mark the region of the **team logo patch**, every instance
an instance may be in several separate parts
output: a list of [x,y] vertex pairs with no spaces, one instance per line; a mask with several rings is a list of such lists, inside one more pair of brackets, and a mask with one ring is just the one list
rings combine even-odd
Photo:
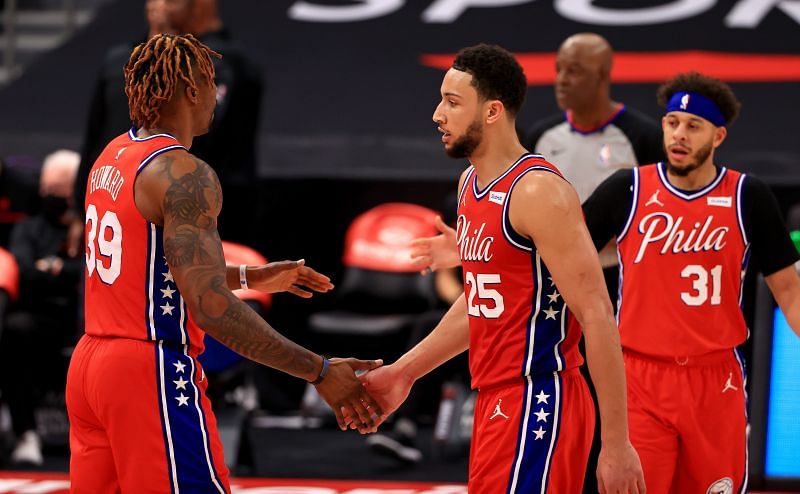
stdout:
[[497,204],[501,205],[503,204],[506,197],[506,193],[504,192],[496,192],[492,191],[494,192],[490,192],[489,201]]
[[707,204],[710,206],[728,207],[728,208],[732,207],[732,197],[729,196],[725,197],[719,196],[715,197],[709,196],[707,199]]
[[733,482],[731,478],[725,477],[715,482],[707,489],[706,494],[733,494]]

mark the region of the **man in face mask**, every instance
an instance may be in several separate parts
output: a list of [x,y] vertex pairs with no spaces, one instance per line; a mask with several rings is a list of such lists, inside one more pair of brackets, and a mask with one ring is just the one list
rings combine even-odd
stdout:
[[80,159],[75,151],[59,150],[46,157],[42,168],[39,189],[42,201],[42,211],[18,223],[12,231],[9,247],[19,266],[20,277],[19,298],[4,317],[0,339],[0,385],[3,399],[8,405],[17,442],[11,457],[12,463],[40,465],[43,461],[34,412],[37,397],[45,389],[64,389],[65,369],[61,350],[75,342],[78,308],[78,289],[84,262],[81,256],[69,256],[66,251],[66,241],[69,225],[76,215],[72,210],[72,193]]

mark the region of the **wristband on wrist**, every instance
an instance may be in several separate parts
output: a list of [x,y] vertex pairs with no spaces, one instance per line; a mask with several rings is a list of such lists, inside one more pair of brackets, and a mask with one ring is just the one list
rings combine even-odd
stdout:
[[249,289],[246,277],[246,271],[247,265],[242,263],[239,267],[239,277],[240,285],[242,289]]
[[325,378],[328,372],[329,368],[330,362],[327,358],[323,356],[322,359],[322,368],[317,378],[313,381],[311,381],[311,385],[317,385],[321,383]]

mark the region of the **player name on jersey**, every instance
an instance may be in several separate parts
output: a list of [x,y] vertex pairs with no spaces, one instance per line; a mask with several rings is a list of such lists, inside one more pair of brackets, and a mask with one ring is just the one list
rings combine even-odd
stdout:
[[482,223],[480,227],[472,230],[471,223],[464,215],[459,215],[457,222],[456,237],[460,255],[462,261],[489,262],[493,256],[491,249],[495,238],[491,236],[482,236],[487,224]]
[[90,194],[98,190],[107,190],[115,202],[120,190],[124,183],[124,179],[121,171],[116,167],[112,165],[104,165],[92,170],[89,179],[89,188],[88,193]]
[[670,214],[666,212],[654,212],[643,217],[638,226],[638,231],[644,235],[633,263],[640,263],[648,247],[652,244],[657,247],[658,243],[663,240],[660,250],[661,255],[670,252],[674,254],[685,253],[695,253],[709,251],[719,251],[723,249],[726,243],[726,236],[730,228],[726,226],[719,226],[712,228],[714,221],[714,215],[708,216],[703,224],[696,222],[689,230],[682,228],[684,219],[681,215],[676,219]]

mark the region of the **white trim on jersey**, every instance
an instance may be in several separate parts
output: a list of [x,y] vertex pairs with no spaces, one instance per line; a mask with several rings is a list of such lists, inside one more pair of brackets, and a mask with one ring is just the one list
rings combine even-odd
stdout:
[[745,408],[743,411],[746,420],[745,433],[745,454],[744,477],[741,489],[738,493],[742,494],[746,494],[749,480],[749,418],[747,410],[747,405],[749,398],[746,390],[747,382],[747,378],[744,365],[735,347],[732,350],[741,372],[742,378],[742,390],[744,397]]
[[[183,352],[185,356],[189,359],[191,365],[190,378],[190,382],[194,390],[194,404],[198,414],[198,418],[199,426],[202,436],[205,457],[209,472],[211,481],[217,489],[219,493],[226,494],[224,489],[219,483],[217,479],[217,475],[212,462],[208,446],[208,438],[205,421],[205,415],[199,404],[199,400],[200,392],[195,383],[195,364],[194,360],[188,353],[188,346],[184,345]],[[181,314],[183,319],[183,308]]]
[[618,245],[627,234],[635,216],[638,206],[639,199],[640,177],[639,168],[632,168],[633,180],[632,201],[631,206],[627,220],[621,232],[617,236],[617,243]]
[[535,257],[536,283],[535,309],[530,319],[530,328],[528,336],[529,340],[525,366],[525,375],[531,375],[534,352],[534,347],[536,327],[536,321],[541,310],[542,283],[541,264],[541,258],[537,250]]
[[149,283],[147,292],[149,309],[148,312],[148,322],[150,330],[150,339],[154,341],[156,340],[156,336],[154,316],[154,284],[156,248],[156,226],[152,223],[148,223],[150,227],[150,260],[148,268],[149,274]]
[[553,422],[551,436],[551,442],[543,470],[544,474],[541,485],[541,494],[545,494],[547,485],[546,479],[549,474],[549,470],[556,441],[558,435],[558,431],[560,423],[560,393],[561,391],[558,371],[553,373],[554,383],[555,397],[553,413]]
[[564,367],[563,360],[560,355],[560,346],[564,341],[566,337],[567,313],[567,306],[565,302],[562,306],[560,321],[560,326],[561,338],[553,347],[554,351],[554,355],[557,363],[557,371],[563,371]]
[[161,394],[161,405],[163,412],[163,419],[167,440],[167,445],[170,462],[171,477],[172,477],[174,489],[174,494],[180,494],[180,488],[177,475],[177,471],[174,448],[172,438],[172,434],[169,416],[169,412],[166,393],[166,381],[164,371],[164,363],[163,340],[158,341],[159,369],[159,374]]
[[179,325],[179,329],[181,333],[181,344],[186,345],[188,344],[188,341],[186,327],[186,306],[184,298],[179,294],[179,304],[180,314]]
[[137,136],[134,131],[134,127],[131,127],[128,132],[128,135],[130,139],[137,142],[141,142],[149,140],[154,138],[163,137],[170,138],[177,141],[175,137],[169,134],[165,133],[156,134],[149,136],[141,138]]
[[538,158],[545,159],[541,155],[530,153],[526,153],[521,157],[503,173],[491,182],[481,191],[477,191],[477,173],[472,183],[473,196],[478,200],[482,199],[493,187],[495,185],[513,171],[515,167],[519,165],[523,161],[529,158]]
[[185,149],[185,147],[181,145],[171,145],[166,147],[154,151],[143,160],[137,168],[136,174],[140,173],[145,166],[156,157],[161,154],[172,150],[181,149]]
[[533,390],[533,381],[530,375],[525,376],[527,383],[527,391],[525,399],[525,408],[523,422],[519,440],[519,446],[516,459],[514,463],[514,467],[511,484],[508,493],[513,494],[516,492],[517,484],[519,477],[519,472],[521,467],[521,463],[524,456],[526,439],[528,432],[528,422],[532,404]]
[[727,172],[727,167],[721,167],[718,176],[709,184],[705,187],[697,191],[688,194],[674,187],[667,178],[664,171],[663,163],[659,162],[656,166],[658,171],[658,175],[663,185],[672,193],[677,196],[686,200],[692,200],[702,196],[714,189],[723,179]]
[[737,215],[738,223],[743,240],[745,245],[749,244],[743,221],[742,200],[742,195],[744,183],[746,176],[747,175],[743,174],[739,178],[737,183],[736,192],[736,201]]
[[461,204],[461,200],[462,201],[470,182],[470,179],[475,172],[474,167],[470,167],[465,177],[458,195],[458,204]]

